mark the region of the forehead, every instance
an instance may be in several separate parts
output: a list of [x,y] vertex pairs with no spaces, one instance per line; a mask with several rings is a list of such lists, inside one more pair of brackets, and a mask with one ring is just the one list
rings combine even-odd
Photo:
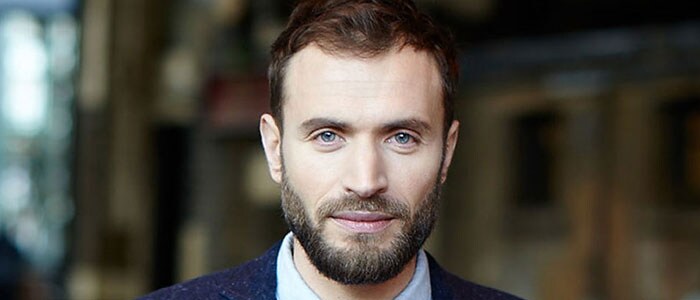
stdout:
[[440,75],[434,60],[427,52],[414,50],[408,47],[370,58],[362,58],[328,54],[315,46],[308,46],[293,56],[289,62],[285,82],[285,97],[283,108],[285,119],[302,119],[312,117],[323,117],[328,115],[353,113],[355,117],[365,117],[369,116],[390,118],[419,117],[441,120],[442,112],[442,87]]

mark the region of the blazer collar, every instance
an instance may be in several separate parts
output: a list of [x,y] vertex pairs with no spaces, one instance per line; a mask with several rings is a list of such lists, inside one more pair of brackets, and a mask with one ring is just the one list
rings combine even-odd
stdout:
[[[277,260],[277,256],[281,245],[281,241],[270,248],[261,256],[235,269],[227,284],[221,287],[220,296],[227,300],[244,299],[276,299],[277,280],[276,276]],[[431,255],[426,252],[430,275],[432,294],[432,299],[450,299],[453,297],[449,281],[450,277],[437,263]]]

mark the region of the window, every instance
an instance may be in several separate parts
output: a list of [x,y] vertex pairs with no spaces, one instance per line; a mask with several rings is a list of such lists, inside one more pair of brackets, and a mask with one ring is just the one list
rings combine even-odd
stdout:
[[[73,115],[72,110],[74,98],[73,80],[77,62],[78,24],[71,12],[75,6],[75,1],[24,0],[20,1],[0,0],[0,238],[8,244],[38,273],[49,279],[61,269],[67,249],[66,227],[72,219],[73,205],[70,192],[71,178],[71,151],[73,131]],[[0,271],[13,271],[2,269],[11,267],[0,266]]]

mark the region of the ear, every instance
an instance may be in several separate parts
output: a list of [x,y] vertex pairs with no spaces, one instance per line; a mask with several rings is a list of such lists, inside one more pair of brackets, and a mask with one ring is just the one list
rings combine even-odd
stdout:
[[281,133],[275,120],[270,114],[263,114],[260,119],[260,128],[259,128],[266,157],[270,174],[273,180],[278,183],[281,183],[282,173]]
[[451,163],[456,146],[458,138],[459,127],[459,123],[456,119],[451,125],[448,132],[445,143],[445,148],[444,159],[440,174],[440,180],[443,184],[446,180],[449,167]]

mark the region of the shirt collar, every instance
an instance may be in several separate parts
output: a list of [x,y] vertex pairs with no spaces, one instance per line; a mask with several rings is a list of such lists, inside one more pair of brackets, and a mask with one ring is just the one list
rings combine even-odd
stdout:
[[[276,297],[281,300],[294,299],[320,299],[304,281],[296,268],[294,264],[292,253],[293,239],[293,235],[290,231],[284,238],[277,258],[277,286]],[[417,257],[416,268],[414,275],[407,286],[395,299],[398,300],[421,299],[431,299],[431,292],[430,277],[427,258],[424,251],[420,250]]]
[[281,300],[294,299],[305,299],[314,300],[319,298],[304,281],[296,268],[294,264],[292,253],[293,239],[293,235],[290,231],[283,240],[277,259],[277,285],[276,298]]

